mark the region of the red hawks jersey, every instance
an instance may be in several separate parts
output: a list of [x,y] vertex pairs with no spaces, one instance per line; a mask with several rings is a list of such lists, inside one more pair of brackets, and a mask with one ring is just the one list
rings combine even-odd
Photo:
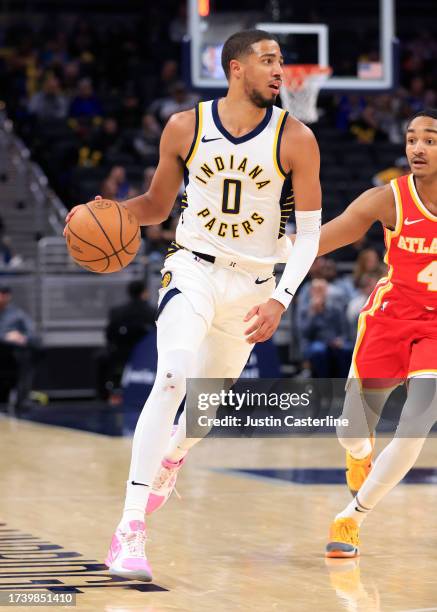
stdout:
[[437,217],[430,212],[421,201],[415,186],[413,175],[411,174],[390,181],[395,196],[397,222],[394,230],[384,229],[385,241],[387,250],[385,260],[389,267],[388,279],[393,286],[399,290],[422,309],[432,311],[437,309]]

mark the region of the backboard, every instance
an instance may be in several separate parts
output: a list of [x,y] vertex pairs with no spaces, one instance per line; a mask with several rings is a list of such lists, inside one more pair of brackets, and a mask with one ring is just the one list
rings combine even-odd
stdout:
[[378,91],[391,89],[396,81],[394,0],[305,0],[239,0],[238,4],[229,0],[189,0],[190,58],[192,83],[194,87],[220,89],[228,87],[220,63],[221,50],[224,42],[232,33],[244,29],[258,28],[270,31],[278,37],[286,64],[318,64],[332,67],[332,76],[323,85],[323,90],[352,91]]

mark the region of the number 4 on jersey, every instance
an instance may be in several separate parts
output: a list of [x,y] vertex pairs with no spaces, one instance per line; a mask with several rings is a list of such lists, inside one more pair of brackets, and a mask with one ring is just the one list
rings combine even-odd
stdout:
[[424,283],[428,285],[428,291],[437,291],[437,261],[433,261],[428,265],[420,271],[417,277],[418,282]]

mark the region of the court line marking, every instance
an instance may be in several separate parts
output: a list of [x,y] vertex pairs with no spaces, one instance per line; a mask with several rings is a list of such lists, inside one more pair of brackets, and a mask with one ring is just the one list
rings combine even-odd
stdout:
[[300,484],[294,482],[281,479],[274,478],[252,473],[241,471],[244,469],[251,469],[249,468],[222,468],[208,467],[207,470],[228,476],[263,481],[266,483],[277,486],[288,486],[296,484]]

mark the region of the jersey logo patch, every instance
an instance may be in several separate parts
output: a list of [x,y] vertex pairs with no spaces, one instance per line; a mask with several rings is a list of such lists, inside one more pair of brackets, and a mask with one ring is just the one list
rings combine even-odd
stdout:
[[170,271],[166,271],[162,277],[161,284],[162,288],[164,288],[168,287],[172,279],[172,274]]
[[206,136],[203,136],[201,140],[201,142],[206,143],[216,141],[220,139],[222,139],[222,137],[212,138],[207,139]]
[[255,284],[262,284],[266,282],[272,278],[274,277],[271,276],[266,279],[260,280],[258,277],[255,281]]
[[411,225],[420,222],[424,221],[426,219],[420,218],[422,219],[409,220],[407,217],[404,222],[405,225]]

